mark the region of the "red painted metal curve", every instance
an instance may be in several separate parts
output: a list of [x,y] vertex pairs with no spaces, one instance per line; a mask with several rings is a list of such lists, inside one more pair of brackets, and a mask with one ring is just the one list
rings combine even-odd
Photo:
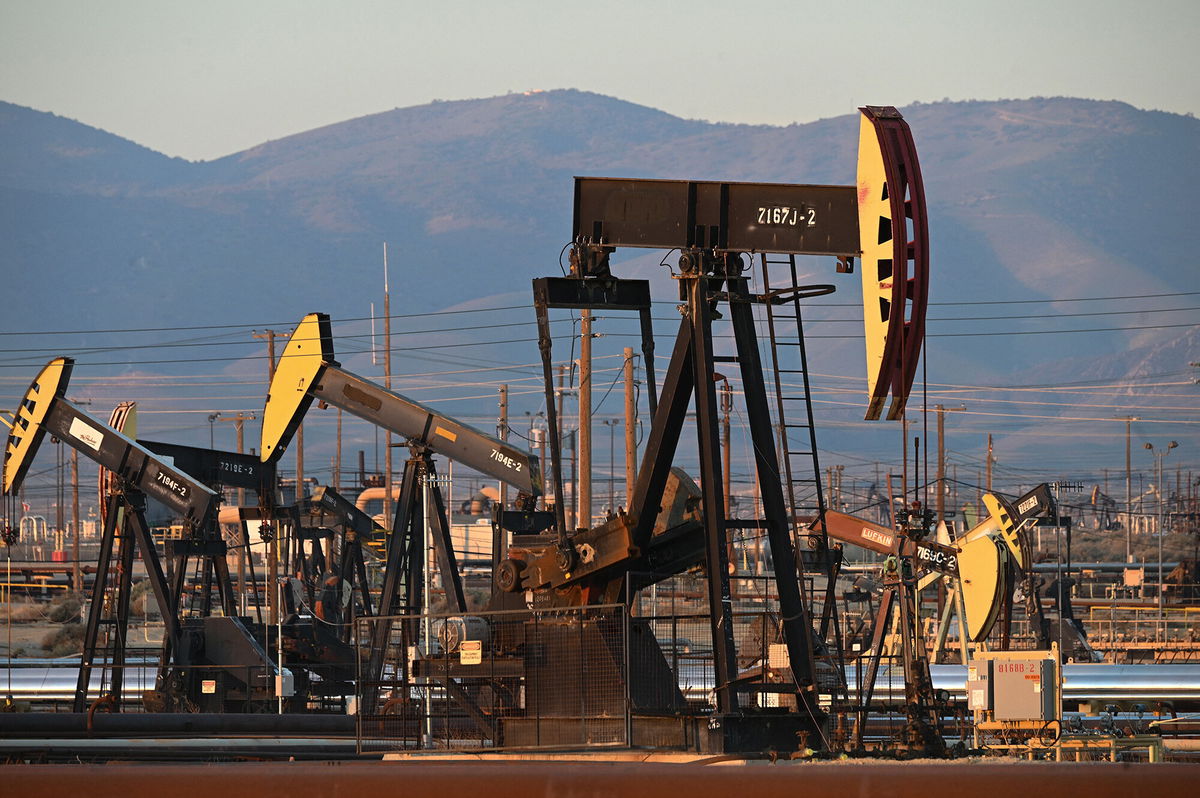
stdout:
[[895,132],[895,154],[902,180],[906,180],[908,199],[904,201],[904,217],[912,220],[912,237],[905,236],[896,240],[897,245],[903,242],[907,278],[904,285],[906,306],[901,364],[898,375],[900,381],[892,386],[893,400],[888,413],[888,419],[900,418],[912,387],[923,347],[929,283],[929,248],[928,221],[922,176],[910,128],[904,120],[899,120]]

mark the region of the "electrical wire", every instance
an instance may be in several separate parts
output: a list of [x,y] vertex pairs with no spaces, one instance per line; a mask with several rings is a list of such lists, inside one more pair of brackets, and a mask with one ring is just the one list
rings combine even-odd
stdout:
[[[209,330],[232,329],[250,330],[267,329],[274,327],[288,327],[295,323],[293,319],[286,322],[179,326],[140,328],[120,328],[108,329],[0,332],[0,336],[31,335],[62,335],[105,334],[153,332],[171,332],[193,330]],[[406,314],[392,314],[389,319],[399,319],[512,310],[528,310],[528,305],[516,305],[452,310],[445,310]],[[337,320],[338,324],[378,320],[384,317],[344,317]]]

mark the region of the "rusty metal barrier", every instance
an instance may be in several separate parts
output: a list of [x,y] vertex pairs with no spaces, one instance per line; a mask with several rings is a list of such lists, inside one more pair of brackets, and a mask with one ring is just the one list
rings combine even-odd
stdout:
[[697,798],[736,796],[772,798],[842,795],[867,795],[894,798],[959,798],[963,795],[1077,794],[1095,798],[1127,798],[1133,794],[1171,798],[1195,795],[1196,766],[1183,764],[1126,765],[1055,763],[994,763],[946,764],[861,762],[830,764],[783,762],[745,765],[639,764],[588,761],[548,763],[527,761],[465,762],[461,760],[440,762],[319,762],[166,765],[150,764],[11,766],[4,769],[5,792],[25,798],[51,798],[120,796],[167,790],[175,798],[250,798],[303,798],[346,795],[394,796],[433,795],[485,795],[489,798],[539,798],[543,796],[650,798],[679,795]]

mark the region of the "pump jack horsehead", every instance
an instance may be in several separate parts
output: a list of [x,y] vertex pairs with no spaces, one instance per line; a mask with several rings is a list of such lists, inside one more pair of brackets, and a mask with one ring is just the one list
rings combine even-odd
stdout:
[[929,278],[928,224],[922,178],[910,129],[894,108],[864,107],[860,124],[857,193],[861,250],[861,272],[869,400],[865,420],[879,420],[888,391],[893,395],[887,415],[888,421],[901,418],[912,386],[923,345]]

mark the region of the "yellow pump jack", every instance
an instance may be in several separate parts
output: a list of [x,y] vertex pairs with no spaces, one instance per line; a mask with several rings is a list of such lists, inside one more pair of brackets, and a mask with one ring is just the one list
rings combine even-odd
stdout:
[[[824,530],[830,537],[879,553],[909,560],[926,573],[917,583],[917,590],[930,586],[939,579],[948,578],[950,591],[954,598],[947,606],[958,605],[959,622],[970,642],[981,643],[990,635],[1011,592],[1013,571],[1027,573],[1031,564],[1027,531],[1038,517],[1053,515],[1056,510],[1049,486],[1043,483],[1011,503],[1001,496],[987,492],[982,498],[989,515],[952,543],[945,526],[940,524],[936,534],[937,542],[920,539],[908,531],[900,531],[847,514],[832,511],[826,512]],[[949,610],[939,627],[939,637],[944,638],[949,618]]]
[[918,592],[942,577],[951,580],[949,599],[938,632],[938,645],[943,644],[952,608],[957,607],[964,662],[969,641],[979,643],[989,636],[1011,594],[1013,565],[1026,572],[1030,560],[1025,530],[1038,516],[1055,511],[1048,485],[1042,484],[1011,504],[999,495],[985,494],[983,501],[989,516],[952,544],[944,527],[940,527],[941,541],[925,540],[925,525],[891,528],[843,513],[827,511],[822,528],[831,538],[886,555],[883,571],[884,590],[873,629],[868,668],[862,688],[858,737],[860,745],[886,634],[895,626],[900,636],[900,653],[905,673],[907,725],[906,745],[939,754],[941,712],[930,679],[928,649],[920,630]]

